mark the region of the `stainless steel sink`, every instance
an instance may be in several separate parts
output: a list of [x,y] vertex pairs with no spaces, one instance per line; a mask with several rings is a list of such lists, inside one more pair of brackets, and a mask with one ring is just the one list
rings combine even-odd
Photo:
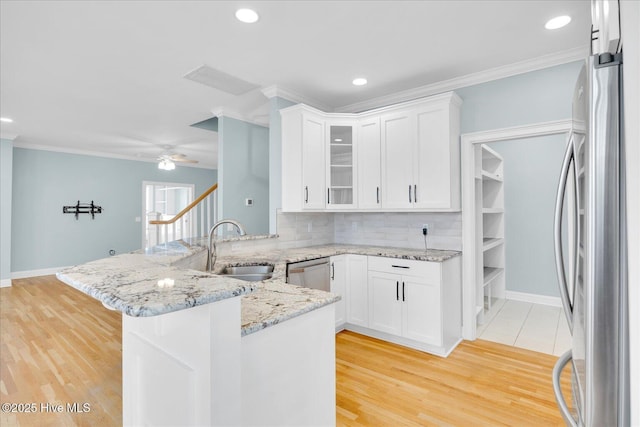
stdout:
[[219,275],[247,281],[260,281],[268,279],[272,277],[274,266],[271,264],[265,264],[261,265],[241,266],[225,266]]

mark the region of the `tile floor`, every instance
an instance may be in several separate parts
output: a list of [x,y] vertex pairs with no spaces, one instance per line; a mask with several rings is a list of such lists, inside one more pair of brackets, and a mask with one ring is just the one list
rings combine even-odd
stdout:
[[495,309],[495,315],[484,324],[478,326],[478,338],[540,352],[559,356],[571,347],[571,337],[562,308],[510,300],[503,300]]

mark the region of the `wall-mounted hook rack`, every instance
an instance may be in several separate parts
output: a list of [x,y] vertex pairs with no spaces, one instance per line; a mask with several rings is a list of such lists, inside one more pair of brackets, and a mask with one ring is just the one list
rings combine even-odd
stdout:
[[95,213],[102,213],[102,207],[95,205],[92,200],[90,204],[88,203],[82,203],[78,200],[77,204],[73,206],[63,206],[63,213],[69,213],[74,214],[77,221],[80,214],[91,214],[93,220],[95,218]]

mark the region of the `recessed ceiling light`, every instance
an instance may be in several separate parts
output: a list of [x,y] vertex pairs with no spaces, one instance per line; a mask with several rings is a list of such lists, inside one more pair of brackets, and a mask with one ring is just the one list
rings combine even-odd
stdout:
[[13,122],[13,119],[5,117],[0,117],[0,121],[2,122],[11,123]]
[[366,85],[367,83],[367,79],[365,78],[356,78],[352,81],[353,85],[359,86]]
[[572,17],[565,15],[561,16],[559,16],[551,19],[545,24],[545,28],[550,30],[562,28],[563,27],[570,23]]
[[235,14],[236,18],[240,21],[246,23],[254,23],[258,21],[259,17],[257,13],[254,10],[250,9],[242,8],[244,9],[238,9]]

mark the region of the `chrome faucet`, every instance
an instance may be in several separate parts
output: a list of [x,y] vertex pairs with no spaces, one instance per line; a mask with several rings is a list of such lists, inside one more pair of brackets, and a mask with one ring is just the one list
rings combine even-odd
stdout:
[[209,231],[209,266],[208,271],[212,272],[217,257],[216,250],[216,246],[214,238],[215,232],[217,228],[221,225],[226,224],[230,224],[234,225],[237,229],[240,236],[246,235],[246,232],[243,226],[237,221],[229,219],[222,219],[214,224]]

